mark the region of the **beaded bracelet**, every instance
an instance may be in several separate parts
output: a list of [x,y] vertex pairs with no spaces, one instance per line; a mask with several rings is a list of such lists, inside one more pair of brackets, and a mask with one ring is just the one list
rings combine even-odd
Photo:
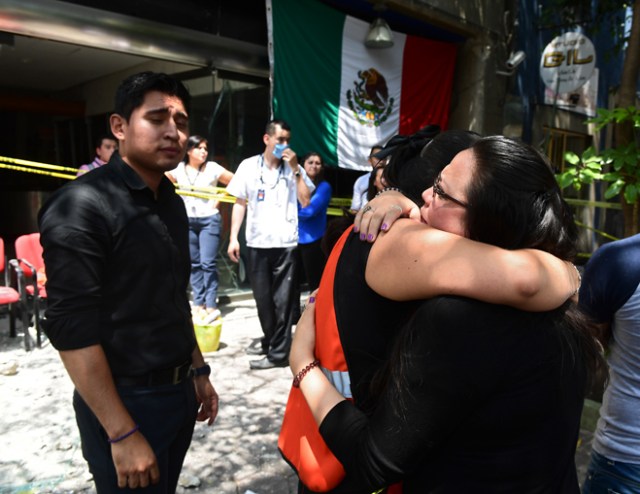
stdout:
[[402,193],[402,192],[399,188],[395,187],[386,187],[379,191],[378,191],[375,197],[376,197],[382,194],[382,193],[390,191],[394,191]]
[[320,364],[320,361],[316,359],[305,367],[294,377],[292,385],[296,388],[299,388],[300,384],[302,380],[309,371]]
[[108,441],[111,445],[112,444],[119,442],[123,440],[137,432],[139,430],[139,426],[140,425],[136,424],[133,429],[129,431],[118,437],[112,439],[108,437]]

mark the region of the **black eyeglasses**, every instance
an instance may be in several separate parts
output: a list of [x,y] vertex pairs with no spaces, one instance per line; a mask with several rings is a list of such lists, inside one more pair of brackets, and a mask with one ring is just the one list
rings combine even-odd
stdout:
[[441,174],[439,174],[434,181],[433,186],[433,194],[443,199],[451,201],[460,206],[467,209],[470,205],[453,197],[446,193],[442,188],[440,184],[441,180]]

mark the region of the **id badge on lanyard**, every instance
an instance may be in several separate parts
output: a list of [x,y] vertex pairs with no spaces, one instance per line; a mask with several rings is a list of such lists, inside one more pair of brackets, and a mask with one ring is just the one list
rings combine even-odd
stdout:
[[260,202],[264,201],[265,197],[265,190],[263,189],[259,189],[258,192],[257,197],[257,201]]

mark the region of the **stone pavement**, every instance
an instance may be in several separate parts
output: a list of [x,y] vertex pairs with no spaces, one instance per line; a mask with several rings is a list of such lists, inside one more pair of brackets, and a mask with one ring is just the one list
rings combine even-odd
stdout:
[[[284,494],[296,492],[297,479],[277,450],[277,436],[291,380],[289,367],[250,372],[249,361],[256,358],[246,355],[244,349],[261,333],[253,298],[240,299],[222,306],[223,324],[220,349],[204,356],[211,366],[213,382],[220,397],[220,412],[213,426],[197,423],[191,448],[186,458],[178,493],[196,492],[210,494]],[[8,339],[8,322],[5,316],[0,319],[0,483],[0,494],[35,493],[94,493],[95,489],[82,455],[71,402],[73,387],[56,352],[46,340],[42,348],[26,353],[21,338]]]
[[[249,362],[252,358],[243,351],[261,333],[253,299],[246,294],[232,299],[230,303],[222,305],[223,325],[219,351],[204,355],[213,368],[213,381],[220,397],[220,412],[213,427],[197,423],[191,448],[186,458],[178,493],[232,494],[287,494],[296,492],[296,478],[277,450],[277,436],[291,380],[290,369],[284,368],[256,371],[249,371]],[[91,478],[83,459],[71,403],[72,385],[55,351],[46,340],[42,348],[28,353],[24,351],[21,338],[9,339],[7,316],[0,316],[0,482],[0,494],[37,493],[95,493]],[[590,450],[592,434],[585,429],[582,433],[576,457],[580,477],[582,481]]]

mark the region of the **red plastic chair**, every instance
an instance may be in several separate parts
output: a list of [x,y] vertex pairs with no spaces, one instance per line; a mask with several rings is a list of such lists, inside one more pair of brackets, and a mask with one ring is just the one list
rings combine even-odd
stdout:
[[34,323],[36,330],[37,347],[41,347],[41,307],[46,301],[47,297],[45,285],[46,278],[42,247],[40,243],[40,233],[33,233],[19,236],[15,242],[16,259],[18,266],[17,272],[18,276],[18,286],[21,294],[26,295],[27,307],[30,305],[34,315]]
[[4,282],[0,287],[0,306],[8,308],[10,325],[10,337],[17,337],[16,324],[17,313],[19,309],[22,316],[22,321],[25,338],[25,346],[28,351],[31,347],[31,343],[28,331],[28,315],[24,303],[24,299],[21,295],[18,290],[11,286],[11,282],[12,278],[11,273],[12,264],[7,263],[7,258],[5,252],[4,240],[0,237],[0,276],[3,276]]

